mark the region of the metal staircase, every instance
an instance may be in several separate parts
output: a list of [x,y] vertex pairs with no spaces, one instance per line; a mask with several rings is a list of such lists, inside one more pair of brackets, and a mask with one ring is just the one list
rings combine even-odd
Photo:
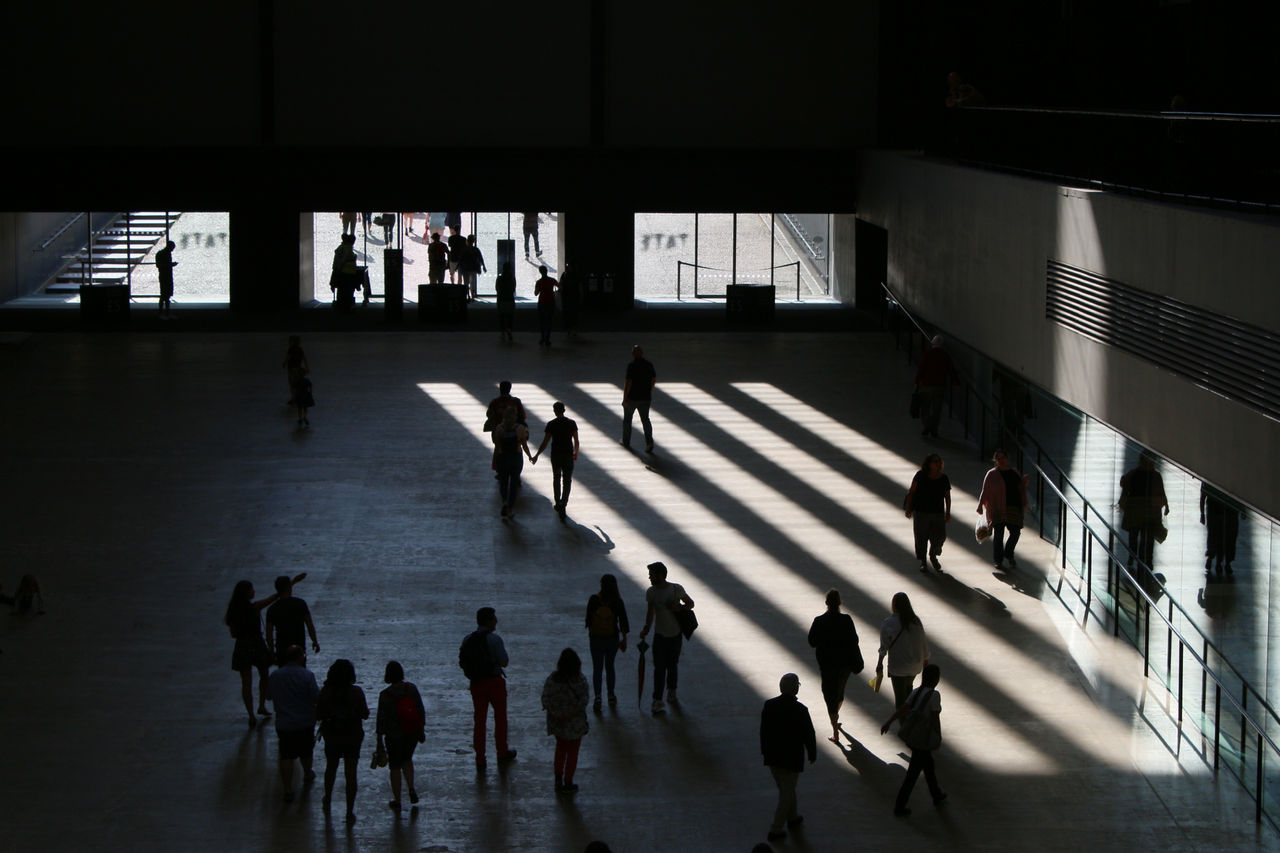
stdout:
[[44,288],[45,293],[78,293],[81,284],[107,285],[125,283],[133,270],[157,242],[164,238],[168,230],[182,214],[174,212],[140,211],[120,213],[111,223],[94,234],[92,241],[87,243]]

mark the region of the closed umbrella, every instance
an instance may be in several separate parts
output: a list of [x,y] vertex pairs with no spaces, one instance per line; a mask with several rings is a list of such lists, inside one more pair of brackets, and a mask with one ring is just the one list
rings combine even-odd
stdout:
[[646,666],[645,659],[645,654],[649,647],[649,645],[642,637],[636,645],[638,653],[638,688],[637,697],[638,707],[643,708],[643,698]]

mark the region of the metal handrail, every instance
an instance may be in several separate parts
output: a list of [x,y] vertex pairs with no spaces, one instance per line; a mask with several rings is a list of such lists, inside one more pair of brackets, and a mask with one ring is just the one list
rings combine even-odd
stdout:
[[[1060,500],[1080,521],[1082,531],[1099,544],[1133,586],[1152,607],[1156,603],[1107,545],[1087,517],[1090,511],[1110,536],[1115,537],[1119,535],[1099,511],[1032,437],[1026,436],[1036,448],[1038,462],[1030,462],[1027,452],[1016,437],[1011,435],[1014,444],[1024,457],[1024,469],[1029,464]],[[1176,608],[1195,630],[1206,653],[1211,649],[1241,685],[1244,697],[1252,694],[1270,717],[1280,726],[1280,716],[1216,645],[1207,637],[1183,607],[1165,590],[1171,608]],[[922,336],[928,338],[929,334],[888,285],[882,282],[881,286],[892,304],[897,306]],[[1078,497],[1084,508],[1083,515],[1054,483],[1054,477],[1041,467],[1041,460],[1053,466],[1061,479]],[[1264,729],[1228,691],[1228,698],[1248,723],[1275,751],[1280,752],[1280,748],[1266,734]],[[964,371],[953,367],[964,383],[966,395],[971,391],[985,411],[996,417],[996,412],[978,392]],[[1177,637],[1181,648],[1192,648],[1191,643],[1163,612],[1157,611],[1172,635]],[[1207,662],[1193,651],[1193,658],[1200,664],[1205,675],[1223,690],[1226,686],[1211,669]],[[1138,558],[1138,565],[1154,578],[1152,568]],[[1118,631],[1118,600],[1113,596],[1114,606]]]
[[32,249],[33,253],[45,250],[50,245],[80,219],[87,214],[84,212],[78,212],[68,220],[43,242],[38,246]]

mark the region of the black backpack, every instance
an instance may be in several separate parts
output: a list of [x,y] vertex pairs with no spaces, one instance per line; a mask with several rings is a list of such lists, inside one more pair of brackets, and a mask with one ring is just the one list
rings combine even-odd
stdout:
[[487,639],[488,632],[476,631],[470,634],[464,639],[459,652],[459,664],[468,680],[474,680],[493,676],[493,665],[488,646]]

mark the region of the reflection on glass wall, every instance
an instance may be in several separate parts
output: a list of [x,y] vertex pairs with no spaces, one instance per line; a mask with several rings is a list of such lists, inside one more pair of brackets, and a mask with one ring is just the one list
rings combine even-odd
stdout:
[[[496,298],[494,282],[499,271],[499,241],[511,240],[518,298],[532,299],[539,265],[546,265],[551,276],[559,276],[559,214],[554,212],[541,212],[528,216],[519,212],[374,212],[347,214],[347,220],[356,237],[355,248],[358,265],[367,266],[372,290],[376,294],[383,293],[385,248],[402,248],[404,252],[404,293],[406,301],[416,301],[418,285],[429,283],[428,247],[433,233],[439,233],[446,243],[450,235],[448,221],[460,222],[460,236],[476,235],[484,266],[477,278],[477,292],[480,299]],[[314,213],[314,263],[316,300],[328,299],[333,253],[341,241],[344,225],[343,214],[332,212]],[[526,234],[530,257],[523,256]],[[443,281],[450,282],[450,275],[447,271]]]
[[776,298],[790,300],[828,297],[829,292],[828,253],[829,214],[709,213],[639,213],[634,219],[636,299],[662,299],[725,298],[728,284],[772,284],[776,289]]

